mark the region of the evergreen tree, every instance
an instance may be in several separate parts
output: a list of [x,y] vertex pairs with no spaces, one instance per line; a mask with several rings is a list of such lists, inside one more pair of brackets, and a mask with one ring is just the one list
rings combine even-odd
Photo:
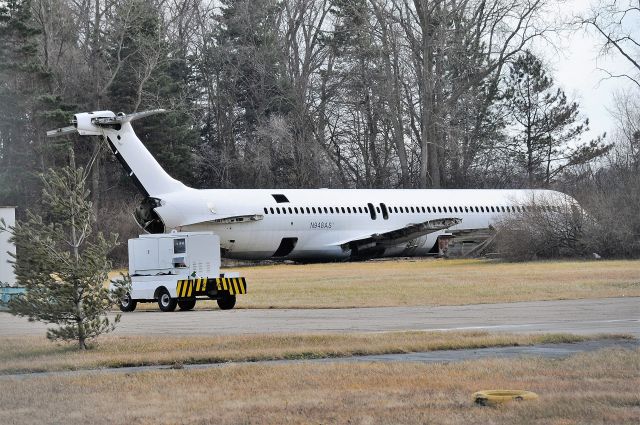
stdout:
[[[349,105],[358,105],[347,109],[340,116],[345,118],[343,125],[345,137],[338,142],[341,153],[349,167],[356,187],[384,188],[394,186],[391,153],[391,145],[383,137],[385,132],[390,131],[386,127],[389,115],[387,104],[389,100],[387,85],[392,83],[387,81],[383,70],[381,58],[390,52],[385,52],[372,30],[372,13],[365,0],[334,0],[331,11],[336,16],[336,25],[329,42],[335,55],[335,64],[334,83],[345,96],[336,102],[341,107]],[[357,144],[353,145],[353,140],[358,140]]]
[[526,173],[528,186],[549,185],[553,177],[568,166],[585,163],[607,151],[609,147],[602,144],[600,139],[585,143],[570,145],[588,129],[588,120],[578,121],[579,105],[575,102],[570,102],[562,89],[554,87],[554,81],[547,73],[541,61],[528,50],[515,60],[505,81],[506,88],[503,99],[506,103],[516,134],[512,139],[509,148],[515,156],[517,161]]
[[37,62],[37,43],[35,38],[39,31],[31,25],[30,1],[11,0],[0,4],[0,182],[0,198],[4,203],[21,204],[24,198],[24,188],[33,185],[33,178],[28,171],[33,170],[36,159],[33,127],[31,126],[33,97],[38,94],[38,82],[42,80],[42,71]]
[[11,230],[18,254],[14,266],[18,283],[26,289],[25,295],[12,300],[9,305],[11,313],[58,326],[47,330],[48,339],[76,340],[80,349],[87,349],[87,341],[113,329],[121,317],[117,315],[113,322],[108,319],[106,314],[122,291],[110,291],[103,286],[112,265],[106,256],[116,245],[116,234],[106,238],[100,233],[92,235],[95,222],[88,191],[85,184],[87,175],[83,169],[74,167],[72,153],[72,166],[66,166],[59,170],[50,170],[43,176],[42,207],[47,213],[44,217],[27,210],[27,221],[20,221]]
[[221,28],[218,41],[224,52],[228,54],[226,58],[228,65],[236,69],[238,73],[232,80],[221,82],[225,84],[234,84],[234,87],[224,87],[236,92],[236,98],[243,111],[244,132],[254,132],[261,121],[275,113],[285,114],[290,108],[290,101],[283,73],[285,69],[278,32],[278,20],[281,4],[273,0],[248,1],[244,0],[223,0],[222,16],[220,18]]
[[39,185],[36,174],[43,171],[60,156],[55,146],[44,143],[45,130],[65,123],[69,118],[68,111],[75,108],[70,105],[63,105],[60,98],[51,92],[52,78],[50,71],[42,65],[38,55],[38,38],[40,31],[34,26],[31,14],[31,2],[27,0],[12,0],[0,3],[0,182],[0,200],[4,203],[23,205],[35,202]]
[[[282,41],[279,29],[283,3],[273,0],[223,0],[219,20],[219,27],[215,35],[216,45],[207,53],[220,62],[211,69],[216,73],[218,110],[215,124],[209,119],[210,124],[220,127],[219,117],[224,117],[232,123],[230,128],[217,128],[217,139],[205,136],[205,141],[220,147],[223,152],[219,157],[220,164],[214,164],[214,167],[227,167],[223,162],[237,157],[245,164],[245,168],[234,167],[232,179],[236,181],[236,186],[247,187],[294,186],[298,184],[291,171],[295,166],[290,144],[292,137],[290,125],[287,115],[291,112],[294,103],[286,74],[286,58],[283,54]],[[210,131],[212,125],[207,125],[204,130]]]
[[[121,15],[117,16],[115,28],[126,28],[126,34],[121,45],[114,44],[111,54],[112,67],[118,70],[110,87],[108,105],[113,111],[135,112],[141,110],[163,107],[168,109],[168,113],[135,124],[137,132],[145,145],[169,174],[188,184],[192,184],[194,180],[193,167],[187,165],[193,161],[192,154],[193,148],[198,138],[198,132],[191,113],[195,96],[190,85],[191,73],[186,57],[165,38],[162,17],[162,11],[156,3],[139,0],[128,0],[118,11]],[[119,60],[121,65],[117,67]]]

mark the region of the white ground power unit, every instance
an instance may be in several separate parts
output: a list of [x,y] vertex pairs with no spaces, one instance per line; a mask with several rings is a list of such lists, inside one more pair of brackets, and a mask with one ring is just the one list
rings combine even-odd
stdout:
[[[0,231],[0,284],[11,286],[15,286],[16,282],[13,267],[11,263],[12,259],[10,253],[15,255],[16,251],[15,245],[9,241],[11,235],[9,231]],[[0,206],[0,220],[2,220],[7,228],[15,226],[15,207],[8,207]]]
[[[0,231],[0,311],[5,310],[10,299],[24,293],[24,288],[16,286],[16,281],[12,261],[13,259],[11,254],[15,255],[16,251],[15,245],[9,241],[11,235],[8,229],[7,231]],[[4,225],[8,228],[15,226],[15,207],[0,206],[0,220],[4,222]]]
[[194,309],[197,299],[215,299],[222,310],[234,308],[237,294],[246,294],[246,280],[237,273],[220,273],[220,242],[218,236],[210,232],[175,232],[167,234],[147,234],[128,241],[129,263],[129,273],[131,277],[131,291],[120,301],[120,309],[125,312],[134,311],[138,302],[157,302],[161,311],[173,311],[178,307],[182,310]]

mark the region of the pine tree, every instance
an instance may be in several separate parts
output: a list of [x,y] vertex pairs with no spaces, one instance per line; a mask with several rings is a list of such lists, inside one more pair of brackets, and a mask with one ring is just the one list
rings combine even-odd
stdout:
[[509,75],[505,79],[506,89],[503,98],[509,111],[516,134],[511,141],[510,149],[526,172],[529,187],[540,184],[548,186],[552,178],[567,166],[585,163],[605,153],[610,147],[602,144],[600,138],[587,143],[570,144],[578,139],[588,128],[588,120],[579,121],[579,104],[568,100],[563,90],[554,86],[554,81],[547,73],[542,62],[528,50],[512,63]]
[[56,158],[55,146],[44,144],[44,131],[63,124],[69,120],[68,111],[75,108],[71,105],[63,105],[59,96],[52,93],[52,75],[39,59],[38,46],[38,38],[40,31],[35,27],[31,13],[31,2],[27,0],[10,0],[5,2],[0,2],[0,182],[0,199],[4,203],[22,205],[33,203],[37,197],[39,183],[36,177],[37,173],[45,170]]
[[110,86],[108,106],[117,111],[134,112],[162,107],[168,109],[168,113],[135,124],[136,130],[142,141],[168,173],[187,184],[192,184],[194,180],[193,168],[184,165],[192,162],[192,150],[198,139],[198,132],[192,117],[194,95],[190,86],[191,71],[187,59],[178,53],[178,48],[163,38],[162,9],[154,3],[141,0],[127,0],[118,12],[116,27],[126,27],[126,35],[121,47],[112,49],[110,59],[114,68],[119,60],[124,61]]
[[[287,59],[283,54],[281,40],[278,31],[283,3],[273,0],[222,0],[221,5],[221,14],[218,27],[214,34],[216,43],[207,54],[216,60],[214,69],[216,82],[216,134],[212,136],[203,133],[203,140],[222,152],[213,167],[221,168],[229,166],[223,162],[238,160],[244,163],[246,167],[229,170],[230,177],[239,187],[265,187],[280,186],[289,187],[301,184],[295,178],[296,173],[291,171],[295,167],[291,145],[291,133],[289,116],[294,104],[289,83],[285,76]],[[210,131],[211,125],[203,130]]]
[[[359,106],[342,115],[346,118],[343,132],[347,134],[347,146],[341,146],[341,150],[346,153],[346,158],[350,166],[362,169],[361,175],[355,175],[355,187],[389,188],[393,183],[393,169],[390,161],[391,147],[383,138],[385,122],[389,114],[385,107],[388,102],[386,85],[390,83],[385,78],[380,58],[388,54],[370,30],[372,17],[366,0],[337,0],[332,5],[331,11],[337,17],[337,24],[329,42],[335,53],[335,77],[344,95],[342,102]],[[351,139],[363,141],[358,143],[358,149],[351,151],[348,145]],[[362,123],[358,127],[352,124],[356,122]]]
[[110,321],[106,314],[122,291],[110,291],[103,286],[111,265],[106,255],[116,246],[117,234],[106,238],[100,233],[93,236],[95,220],[86,184],[87,174],[82,168],[76,169],[71,153],[72,164],[59,170],[50,170],[42,176],[44,188],[42,192],[42,210],[47,212],[46,217],[27,211],[27,221],[18,222],[12,230],[12,240],[16,245],[18,254],[14,266],[18,283],[26,288],[26,294],[9,302],[9,307],[12,314],[28,317],[30,321],[42,321],[58,326],[47,330],[48,339],[76,340],[80,349],[87,349],[87,341],[113,329],[120,316]]
[[12,0],[0,3],[0,182],[0,200],[17,205],[24,197],[24,188],[34,183],[28,171],[32,169],[35,161],[35,148],[29,113],[42,76],[37,61],[37,46],[35,38],[39,32],[31,25],[30,2]]

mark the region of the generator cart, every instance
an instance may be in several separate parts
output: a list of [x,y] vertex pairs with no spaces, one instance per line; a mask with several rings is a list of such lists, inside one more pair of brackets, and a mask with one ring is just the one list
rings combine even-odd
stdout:
[[157,302],[161,311],[166,312],[174,311],[178,307],[182,310],[194,309],[197,299],[215,299],[222,310],[232,309],[236,302],[236,295],[246,293],[246,280],[237,273],[220,273],[220,250],[219,237],[211,232],[174,232],[167,234],[147,234],[128,241],[129,271],[131,278],[131,290],[121,299],[119,307],[124,312],[134,311],[138,303]]

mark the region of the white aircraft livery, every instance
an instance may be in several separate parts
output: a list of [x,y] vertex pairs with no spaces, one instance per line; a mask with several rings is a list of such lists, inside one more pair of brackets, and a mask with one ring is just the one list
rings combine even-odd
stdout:
[[[542,208],[548,212],[559,211],[561,205],[576,204],[575,200],[560,192],[545,190],[425,189],[194,189],[169,176],[136,136],[130,121],[165,111],[155,110],[125,115],[107,111],[100,111],[76,114],[71,126],[47,132],[47,136],[54,137],[76,132],[83,136],[102,136],[145,197],[135,214],[136,220],[147,233],[159,233],[175,231],[211,231],[219,236],[223,257],[240,259],[290,259],[302,261],[344,260],[394,256],[421,256],[438,252],[444,241],[454,238],[486,238],[493,224],[506,217],[525,212],[529,208]],[[533,206],[533,199],[544,200],[544,205]]]

